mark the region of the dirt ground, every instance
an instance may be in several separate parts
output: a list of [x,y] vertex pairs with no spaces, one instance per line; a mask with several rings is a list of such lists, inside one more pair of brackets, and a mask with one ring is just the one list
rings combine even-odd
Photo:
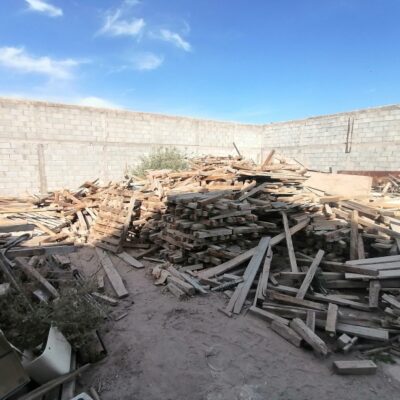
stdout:
[[[310,351],[292,346],[268,328],[266,323],[249,315],[229,318],[217,310],[228,301],[223,294],[212,294],[194,297],[186,301],[178,301],[174,296],[153,284],[149,269],[136,270],[114,257],[116,266],[126,283],[131,295],[118,306],[118,310],[127,310],[128,314],[125,318],[109,324],[103,333],[103,339],[109,353],[108,357],[96,365],[80,379],[81,388],[87,389],[92,385],[98,390],[103,400],[271,400],[279,399],[288,400],[339,399],[343,400],[398,399],[400,387],[398,365],[391,367],[379,363],[377,375],[356,377],[335,375],[331,368],[332,360],[344,358],[336,355],[322,361]],[[85,248],[71,257],[85,269],[93,268],[94,260],[91,255],[91,249]]]

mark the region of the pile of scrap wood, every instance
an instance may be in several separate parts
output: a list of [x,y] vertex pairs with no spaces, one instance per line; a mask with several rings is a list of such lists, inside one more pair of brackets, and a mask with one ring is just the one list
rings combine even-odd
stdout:
[[[239,314],[245,307],[270,322],[273,329],[294,344],[307,343],[319,353],[326,354],[332,350],[399,351],[397,335],[400,331],[400,271],[400,199],[395,190],[371,190],[372,178],[340,174],[325,174],[308,171],[299,163],[287,160],[272,151],[260,166],[240,157],[202,157],[190,160],[188,170],[177,172],[168,170],[150,171],[145,178],[131,177],[123,181],[102,186],[95,182],[87,182],[75,191],[63,190],[40,197],[1,199],[0,242],[27,231],[34,233],[28,245],[60,245],[70,243],[96,245],[99,258],[109,280],[114,280],[116,297],[123,297],[128,293],[112,267],[108,252],[112,252],[135,268],[143,268],[141,257],[158,263],[153,272],[157,284],[166,284],[170,291],[180,298],[197,293],[223,292],[229,296],[228,306],[223,310],[227,315]],[[145,257],[157,251],[152,258]]]

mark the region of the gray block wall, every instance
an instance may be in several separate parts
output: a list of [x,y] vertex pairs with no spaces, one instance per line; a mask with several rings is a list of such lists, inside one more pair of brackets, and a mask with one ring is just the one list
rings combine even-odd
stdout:
[[400,171],[400,106],[396,105],[337,114],[314,117],[302,120],[269,124],[264,126],[263,143],[264,154],[273,148],[286,155],[294,158],[310,168],[322,170],[328,170],[365,171]]
[[[396,154],[400,151],[400,106],[391,106],[310,118],[302,120],[262,125],[242,124],[119,110],[113,110],[31,101],[0,98],[0,195],[8,196],[44,192],[65,187],[73,188],[88,180],[99,178],[106,180],[121,179],[126,167],[138,163],[141,156],[160,146],[175,146],[190,156],[207,154],[220,155],[235,154],[232,142],[236,143],[243,155],[260,162],[271,149],[298,160],[309,168],[327,170],[400,170],[400,163]],[[353,135],[348,135],[350,121]]]
[[261,153],[262,127],[258,126],[134,112],[55,104],[44,102],[0,99],[0,195],[18,195],[26,193],[37,193],[65,187],[74,188],[86,181],[100,178],[104,181],[122,178],[127,166],[135,165],[142,156],[159,146],[175,146],[191,156],[206,154],[222,155],[235,154],[232,142],[235,142],[245,156],[260,162]]

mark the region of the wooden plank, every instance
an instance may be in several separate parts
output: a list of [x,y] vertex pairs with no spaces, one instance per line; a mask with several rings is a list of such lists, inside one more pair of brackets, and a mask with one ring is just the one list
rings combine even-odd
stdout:
[[119,302],[118,300],[110,297],[101,293],[96,292],[92,292],[91,295],[95,297],[96,299],[101,301],[109,305],[113,306],[117,306]]
[[123,282],[121,277],[118,272],[115,268],[108,254],[102,249],[97,248],[95,249],[101,264],[109,280],[111,285],[116,293],[118,298],[123,298],[129,295],[129,294]]
[[168,276],[167,281],[177,287],[181,290],[187,294],[192,296],[193,295],[195,294],[195,289],[194,287],[183,280],[175,276]]
[[396,262],[400,262],[400,255],[395,255],[393,256],[387,256],[381,257],[369,258],[357,260],[352,260],[346,261],[346,265],[354,265],[379,264]]
[[359,196],[369,196],[371,191],[372,177],[357,175],[337,174],[313,172],[309,172],[310,178],[304,182],[304,186],[322,191],[329,195],[350,197]]
[[365,257],[365,251],[363,238],[361,233],[358,234],[357,247],[357,253],[358,259],[364,259]]
[[307,326],[302,320],[298,318],[294,318],[289,325],[294,331],[318,353],[326,357],[329,351],[327,346],[324,341],[311,330]]
[[296,293],[296,298],[300,299],[304,299],[305,296],[314,277],[317,269],[324,255],[324,251],[323,250],[319,250],[310,267],[297,294]]
[[377,224],[365,217],[360,217],[358,221],[361,225],[377,230],[379,232],[385,233],[391,237],[396,238],[400,238],[400,232],[397,232],[393,230]]
[[300,347],[302,340],[302,339],[293,329],[288,326],[284,324],[282,324],[276,321],[272,321],[271,325],[271,329],[286,340],[292,344],[297,347]]
[[[215,267],[213,267],[199,273],[199,277],[204,278],[210,278],[222,274],[231,270],[235,268],[251,258],[254,254],[257,248],[255,247],[226,262]],[[310,220],[307,219],[289,229],[292,236],[299,231],[303,229],[308,225]],[[285,239],[285,235],[286,234],[282,233],[275,236],[271,239],[270,244],[272,246],[279,244],[283,240]]]
[[255,253],[249,263],[247,267],[243,276],[244,282],[241,282],[236,288],[234,294],[230,300],[226,309],[227,312],[233,312],[238,315],[241,311],[249,291],[254,280],[267,249],[268,249],[271,237],[262,237],[258,245]]
[[295,297],[281,293],[273,291],[268,291],[268,294],[271,299],[274,300],[288,304],[299,306],[316,310],[325,311],[326,311],[326,307],[324,304],[320,304],[309,300],[299,299]]
[[289,325],[289,320],[286,319],[278,316],[272,313],[259,308],[255,306],[253,306],[249,308],[249,312],[267,321],[268,322],[272,322],[274,321],[281,324],[282,325]]
[[344,361],[334,361],[333,364],[335,370],[337,374],[344,375],[371,375],[376,373],[377,369],[377,365],[373,361],[369,360],[348,360]]
[[92,364],[86,364],[76,370],[51,380],[44,384],[40,386],[19,398],[19,400],[36,400],[43,397],[47,393],[61,385],[65,383],[70,381],[80,374],[87,370]]
[[371,280],[369,283],[369,307],[372,308],[377,308],[379,304],[379,296],[381,288],[381,283],[377,280]]
[[316,316],[316,312],[312,310],[307,310],[306,323],[307,327],[314,332],[315,332],[315,326]]
[[261,170],[265,170],[263,169],[268,166],[270,164],[275,153],[275,149],[272,149],[269,153],[261,166]]
[[350,260],[354,260],[358,258],[358,212],[357,210],[353,210],[351,216],[351,221],[350,242]]
[[116,254],[116,256],[121,259],[128,264],[138,269],[144,268],[144,264],[129,254],[125,252],[123,252]]
[[[384,329],[361,326],[338,322],[336,326],[336,331],[339,332],[344,333],[362,338],[378,341],[389,341],[389,331]],[[316,321],[316,325],[322,328],[325,327],[325,321],[317,319]]]
[[250,197],[262,190],[268,185],[268,181],[257,186],[248,192],[244,194],[240,197],[239,197],[238,201],[242,201],[249,197]]
[[59,294],[56,288],[49,282],[31,265],[22,258],[17,257],[15,260],[17,264],[24,272],[27,275],[39,282],[54,298],[58,298]]
[[338,308],[337,304],[329,303],[327,316],[325,328],[325,331],[331,334],[336,334],[336,327],[338,316]]
[[265,297],[268,284],[268,282],[270,270],[273,254],[271,246],[270,246],[267,251],[263,266],[262,274],[260,278],[260,294],[263,298]]
[[382,296],[382,300],[386,302],[396,309],[400,310],[400,303],[394,296],[386,294],[385,294],[383,295]]
[[287,247],[289,255],[290,264],[292,272],[299,272],[298,268],[295,254],[292,240],[291,235],[289,230],[289,226],[288,219],[286,213],[282,211],[281,213],[285,232]]

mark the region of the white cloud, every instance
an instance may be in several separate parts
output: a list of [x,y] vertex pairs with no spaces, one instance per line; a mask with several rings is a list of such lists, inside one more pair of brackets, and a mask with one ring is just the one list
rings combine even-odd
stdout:
[[143,30],[145,26],[145,22],[143,18],[138,19],[134,18],[130,20],[125,20],[121,19],[122,13],[121,9],[116,9],[115,13],[107,15],[104,26],[100,30],[98,33],[113,36],[139,36]]
[[43,13],[51,17],[58,17],[63,15],[63,13],[62,9],[54,6],[42,0],[25,0],[28,5],[30,10]]
[[69,79],[73,77],[73,69],[78,66],[81,62],[73,59],[55,60],[49,57],[35,57],[26,52],[24,48],[8,47],[0,47],[0,65],[18,72],[25,73],[35,73],[45,75],[52,78],[61,79]]
[[152,70],[156,69],[161,66],[164,60],[164,58],[153,53],[141,53],[136,55],[133,59],[133,65],[135,69],[144,71],[145,70]]
[[192,50],[190,43],[183,39],[178,33],[170,31],[171,30],[165,29],[161,29],[158,38],[164,41],[168,42],[181,49],[188,52]]
[[117,109],[122,108],[122,107],[108,100],[99,97],[91,96],[90,97],[86,97],[79,99],[75,102],[78,105],[95,107],[102,108],[108,108]]

